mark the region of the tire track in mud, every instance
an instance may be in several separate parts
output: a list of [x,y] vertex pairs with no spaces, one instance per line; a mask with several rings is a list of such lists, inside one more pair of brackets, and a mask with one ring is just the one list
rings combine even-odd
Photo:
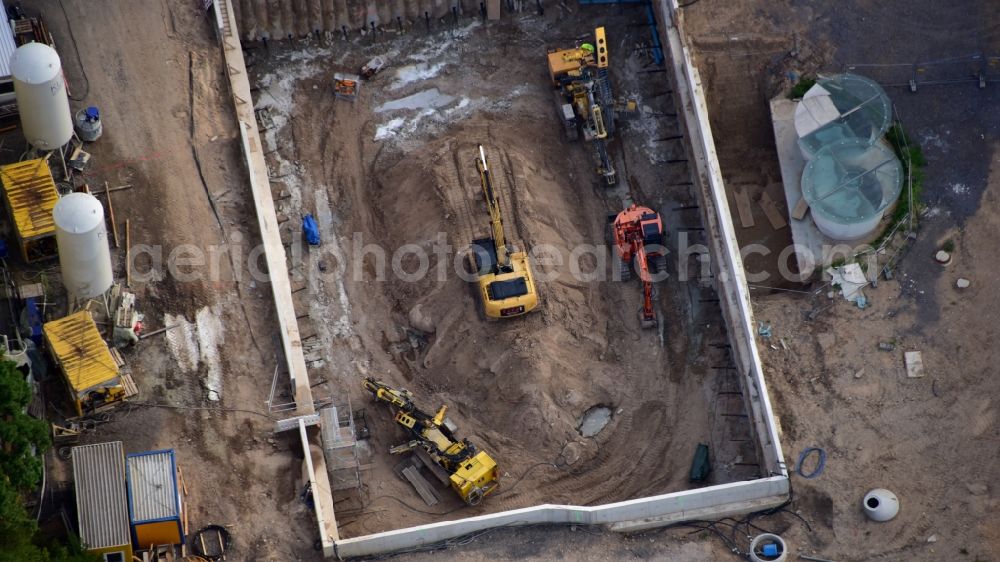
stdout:
[[[438,186],[448,211],[454,214],[457,229],[455,234],[456,238],[453,243],[456,253],[466,251],[474,237],[478,237],[479,231],[476,227],[476,209],[472,200],[467,186],[468,182],[467,171],[469,163],[464,163],[460,153],[464,149],[447,147],[451,153],[451,165],[440,166],[446,181]],[[467,153],[472,154],[471,150],[466,149]],[[474,162],[470,158],[467,162]]]

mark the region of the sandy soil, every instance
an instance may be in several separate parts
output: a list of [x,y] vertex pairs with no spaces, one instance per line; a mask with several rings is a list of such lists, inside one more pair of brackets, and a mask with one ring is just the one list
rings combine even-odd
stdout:
[[[268,289],[251,284],[246,257],[258,238],[249,190],[239,159],[239,141],[226,94],[221,58],[205,17],[189,2],[115,2],[93,11],[83,2],[63,0],[79,50],[79,63],[58,1],[41,1],[26,9],[41,11],[53,32],[74,96],[85,98],[72,106],[97,105],[103,114],[104,136],[88,148],[94,157],[85,177],[91,186],[132,184],[132,188],[111,194],[123,237],[125,218],[131,221],[131,244],[162,245],[164,258],[181,245],[191,244],[207,252],[214,246],[220,251],[216,275],[188,282],[166,272],[133,282],[148,331],[184,320],[182,327],[145,341],[125,354],[135,373],[140,402],[170,404],[172,408],[137,406],[115,409],[113,419],[83,442],[124,441],[126,453],[173,447],[190,491],[191,530],[210,523],[232,525],[235,542],[230,559],[252,560],[311,557],[315,531],[311,512],[299,499],[292,474],[298,474],[300,463],[284,442],[272,438],[273,423],[262,411],[275,365],[276,333]],[[51,456],[51,474],[68,474],[68,464]],[[117,274],[124,274],[124,253],[114,253]],[[139,258],[134,273],[147,273],[150,260]],[[213,402],[209,385],[214,385],[222,399]],[[204,269],[183,267],[181,274]]]
[[[772,339],[760,341],[770,390],[781,421],[786,458],[792,466],[806,446],[822,446],[829,456],[824,473],[813,481],[794,476],[795,507],[813,523],[813,534],[796,525],[785,536],[806,552],[834,560],[996,560],[1000,557],[995,480],[1000,468],[994,443],[1000,429],[993,397],[997,388],[989,342],[995,337],[994,286],[997,264],[990,240],[997,223],[997,124],[986,116],[996,112],[997,91],[993,84],[983,91],[970,83],[922,88],[914,95],[901,88],[888,89],[905,126],[923,147],[928,163],[923,201],[927,204],[918,236],[896,270],[895,279],[866,290],[872,306],[862,311],[821,289],[815,297],[786,293],[756,296],[756,317],[775,326]],[[748,1],[720,5],[700,3],[685,11],[685,21],[701,70],[707,78],[713,125],[724,174],[730,187],[749,187],[754,198],[765,190],[783,206],[777,170],[766,100],[790,83],[790,72],[838,71],[847,63],[890,63],[939,59],[983,50],[996,53],[1000,34],[989,3],[975,3],[958,12],[932,2],[767,3]],[[881,525],[868,522],[860,512],[861,497],[872,487],[887,487],[899,495],[902,508],[898,519]],[[743,243],[761,241],[778,250],[787,243],[788,229],[773,231],[757,208],[757,229],[738,229]],[[923,379],[906,378],[902,351],[921,350],[927,373]],[[933,262],[933,253],[949,239],[956,244],[956,259],[946,269]],[[960,292],[954,285],[958,277],[973,279],[971,288]],[[747,269],[768,270],[774,263],[748,261]],[[894,352],[879,352],[877,342],[894,342]]]
[[[709,346],[723,339],[717,308],[698,304],[699,290],[670,280],[662,286],[657,304],[664,319],[662,333],[640,330],[637,317],[640,289],[636,284],[578,281],[564,268],[539,264],[538,270],[555,278],[541,285],[541,310],[512,322],[485,322],[480,318],[468,284],[452,273],[453,256],[487,228],[474,161],[476,143],[484,143],[504,194],[513,239],[528,248],[547,244],[566,253],[580,243],[602,244],[605,220],[628,196],[662,210],[674,235],[694,217],[675,208],[688,203],[685,170],[669,164],[656,140],[674,133],[676,124],[652,115],[673,113],[665,86],[640,74],[646,58],[629,47],[646,39],[647,28],[631,26],[637,13],[604,10],[623,92],[641,95],[651,115],[624,126],[616,153],[623,186],[609,193],[598,185],[588,148],[566,144],[555,121],[542,54],[588,33],[593,19],[556,9],[543,18],[530,16],[488,27],[468,19],[448,32],[353,41],[348,48],[310,40],[255,49],[252,73],[260,89],[256,107],[267,107],[276,126],[265,134],[272,174],[289,195],[277,203],[290,235],[306,211],[316,215],[326,241],[295,269],[309,287],[299,304],[326,350],[313,366],[330,382],[332,396],[350,394],[353,407],[366,407],[373,433],[363,495],[345,494],[339,511],[343,534],[350,536],[431,521],[462,506],[446,491],[444,503],[429,509],[391,469],[397,460],[384,452],[405,437],[382,406],[372,404],[360,388],[361,378],[370,374],[412,390],[425,410],[446,404],[461,433],[491,453],[504,471],[503,488],[481,508],[459,510],[461,516],[548,502],[588,504],[684,489],[695,443],[720,441],[715,482],[752,476],[752,449],[716,425],[715,397],[721,383],[716,366],[726,364],[721,350]],[[355,255],[359,243],[379,245],[392,252],[408,243],[427,248],[440,237],[454,248],[442,258],[431,259],[428,278],[412,281],[380,276],[376,257]],[[392,67],[364,85],[356,103],[333,99],[331,73],[357,68],[375,53],[389,57]],[[577,432],[580,416],[593,405],[607,405],[616,412],[606,430],[591,440]],[[322,274],[319,262],[329,271],[346,258],[347,275]],[[420,264],[410,258],[401,264],[410,273]]]

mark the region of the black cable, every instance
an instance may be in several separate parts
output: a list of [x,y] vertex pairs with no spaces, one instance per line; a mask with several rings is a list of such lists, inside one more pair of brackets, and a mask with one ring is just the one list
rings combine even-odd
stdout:
[[450,514],[465,508],[469,506],[464,504],[444,512],[432,512],[413,507],[398,497],[391,495],[382,495],[371,500],[364,508],[365,510],[380,499],[386,498],[391,499],[402,505],[412,511],[428,515],[437,516],[449,515]]
[[528,467],[522,475],[511,486],[507,487],[496,496],[498,497],[511,492],[531,471],[540,466],[550,466],[562,470],[554,462],[539,462]]
[[74,49],[75,54],[81,74],[85,83],[84,94],[78,97],[69,96],[69,99],[76,101],[83,101],[89,94],[90,86],[89,79],[85,70],[75,37],[70,19],[69,18],[64,4],[64,0],[59,0],[60,7],[64,16],[70,39]]
[[806,527],[809,532],[814,532],[809,522],[803,517],[799,514],[786,508],[779,510],[784,513],[787,513],[799,519]]
[[[807,479],[812,479],[817,477],[823,472],[827,456],[826,452],[822,449],[818,447],[808,447],[800,453],[795,471],[800,476]],[[815,467],[808,473],[804,473],[803,468],[804,462],[812,453],[816,453],[817,457],[817,461]]]
[[681,5],[680,3],[677,8],[685,8],[693,5],[700,1],[701,0],[692,0]]

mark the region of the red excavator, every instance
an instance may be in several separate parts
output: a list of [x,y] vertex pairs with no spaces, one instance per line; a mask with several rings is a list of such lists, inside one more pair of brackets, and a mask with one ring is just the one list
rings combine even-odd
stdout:
[[632,275],[634,262],[643,285],[643,305],[640,311],[640,320],[643,328],[656,327],[657,319],[653,304],[655,297],[652,275],[666,271],[666,252],[662,219],[659,214],[647,207],[633,204],[620,213],[609,216],[608,229],[608,241],[616,250],[620,275],[623,281],[629,280]]

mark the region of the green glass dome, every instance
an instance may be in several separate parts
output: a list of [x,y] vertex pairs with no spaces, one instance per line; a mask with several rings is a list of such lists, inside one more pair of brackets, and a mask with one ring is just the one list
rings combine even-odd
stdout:
[[811,156],[824,146],[843,139],[856,138],[872,144],[879,140],[892,124],[892,106],[889,97],[875,81],[859,75],[846,73],[833,76],[821,76],[816,83],[806,94],[796,108],[795,125],[800,138],[799,143],[805,155]]
[[815,222],[823,233],[835,239],[848,240],[864,237],[876,227],[886,209],[895,202],[901,192],[904,175],[902,166],[895,154],[881,143],[869,144],[865,139],[843,139],[821,148],[807,164],[802,176],[801,185],[803,196],[809,204]]

